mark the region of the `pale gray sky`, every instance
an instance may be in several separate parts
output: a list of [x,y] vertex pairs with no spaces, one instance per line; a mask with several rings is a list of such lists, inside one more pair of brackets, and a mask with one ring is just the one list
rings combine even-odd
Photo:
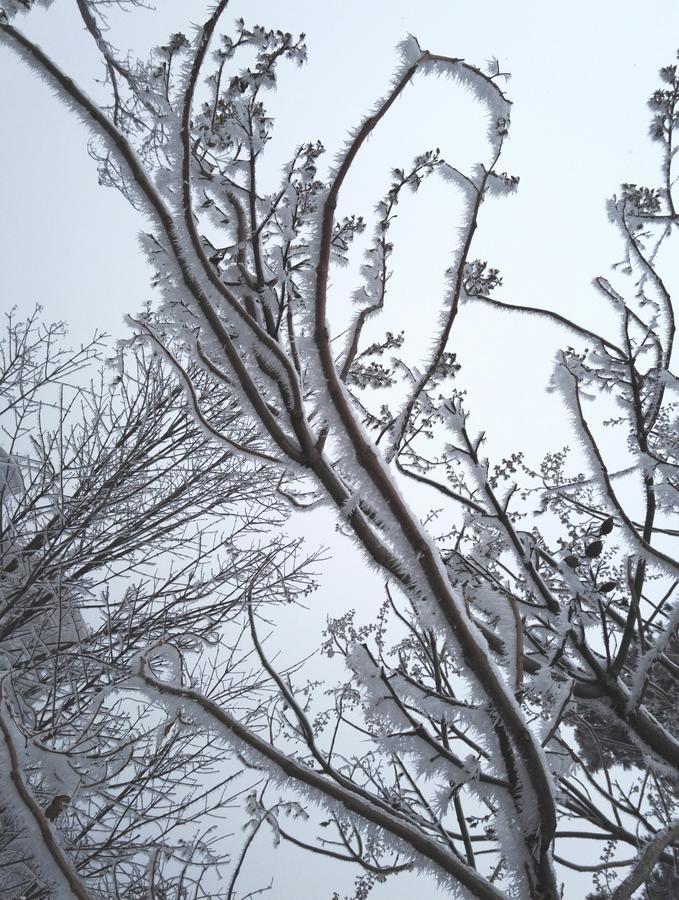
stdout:
[[[674,60],[679,42],[679,5],[673,0],[628,0],[536,2],[433,0],[234,0],[226,16],[307,34],[309,64],[300,70],[282,69],[279,91],[270,101],[278,125],[270,154],[272,175],[300,141],[320,138],[332,154],[364,111],[384,92],[397,60],[394,45],[411,32],[423,47],[481,64],[493,55],[512,76],[507,89],[514,103],[511,133],[501,168],[522,178],[518,194],[483,208],[476,255],[499,267],[504,278],[503,298],[573,314],[584,323],[606,327],[606,316],[589,282],[618,258],[619,246],[603,204],[623,181],[654,184],[657,160],[647,136],[647,97],[657,84],[656,69]],[[151,296],[148,267],[137,250],[136,233],[144,224],[116,192],[99,189],[82,127],[8,51],[0,47],[0,228],[2,305],[27,310],[39,301],[49,317],[66,319],[76,341],[85,340],[96,327],[124,337],[123,316]],[[538,454],[568,441],[562,407],[543,392],[555,350],[564,340],[551,326],[466,308],[455,339],[476,427],[488,429],[493,447],[515,450],[519,440]],[[472,161],[484,124],[478,108],[452,82],[418,79],[399,102],[380,132],[370,141],[341,198],[341,211],[369,215],[388,183],[389,168],[406,165],[415,153],[437,146],[455,166]],[[432,182],[422,201],[403,203],[394,233],[395,307],[411,330],[414,351],[424,348],[440,307],[442,277],[454,239],[455,197]],[[50,12],[25,19],[26,30],[76,78],[89,84],[97,63],[69,2],[56,0]],[[141,50],[202,18],[204,0],[156,0],[157,13],[113,14],[112,43]],[[275,898],[330,898],[334,885],[324,865],[301,865],[298,857],[268,852],[261,865],[280,871]],[[358,567],[349,586],[346,571],[335,562],[306,624],[320,626],[328,610],[337,612],[350,594],[353,604],[368,585]],[[413,886],[406,877],[375,893],[375,897],[409,898]],[[306,520],[316,540],[334,541],[332,526],[316,517]],[[349,274],[336,277],[335,308],[346,311]],[[568,897],[579,897],[578,881],[570,876]]]
[[[307,33],[310,61],[303,69],[284,72],[271,106],[277,117],[276,138],[269,151],[272,175],[300,140],[320,137],[330,151],[340,145],[347,131],[384,90],[396,62],[394,45],[408,33],[416,33],[422,46],[480,63],[494,55],[513,76],[507,90],[514,101],[512,134],[504,154],[504,168],[522,178],[518,195],[484,208],[477,244],[478,254],[502,271],[507,299],[577,312],[584,323],[602,315],[589,281],[616,259],[616,236],[606,220],[604,201],[623,181],[653,182],[656,161],[648,143],[646,98],[655,85],[656,69],[673,60],[679,40],[679,6],[670,0],[639,5],[632,2],[501,2],[463,3],[456,0],[318,2],[314,0],[234,0],[227,14]],[[123,331],[122,316],[150,295],[147,266],[137,251],[136,233],[142,223],[115,192],[99,190],[80,124],[6,51],[0,56],[1,186],[2,297],[5,305],[43,303],[49,315],[65,317],[80,340],[98,326],[118,336]],[[419,79],[408,91],[366,149],[341,198],[342,209],[367,214],[386,186],[389,167],[406,164],[417,151],[438,145],[456,166],[472,159],[484,124],[477,109],[451,82]],[[517,420],[530,414],[539,400],[557,339],[552,328],[530,321],[512,322],[487,310],[467,313],[460,322],[457,347],[485,421],[492,412],[493,430],[511,433]],[[394,231],[400,302],[417,310],[417,334],[424,341],[437,314],[448,249],[454,240],[454,198],[450,190],[431,189],[420,202],[404,206]],[[95,59],[69,2],[56,0],[49,14],[32,13],[28,30],[76,76],[90,81]],[[142,11],[113,17],[115,43],[142,49],[201,16],[203,0],[160,0],[156,14]],[[530,344],[533,376],[526,386],[525,354],[508,352],[519,335]],[[548,421],[556,427],[560,411]],[[507,377],[507,365],[519,376]]]

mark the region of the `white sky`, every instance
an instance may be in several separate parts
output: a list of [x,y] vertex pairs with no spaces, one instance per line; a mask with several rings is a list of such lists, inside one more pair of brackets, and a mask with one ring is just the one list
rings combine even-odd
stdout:
[[[657,68],[674,61],[679,43],[679,5],[673,0],[582,2],[459,2],[455,0],[286,0],[234,0],[226,16],[307,34],[310,62],[301,70],[283,67],[271,108],[277,120],[270,170],[273,176],[299,142],[320,138],[332,154],[364,111],[384,92],[396,63],[395,44],[409,33],[416,34],[422,47],[480,64],[494,55],[513,76],[507,90],[514,102],[511,133],[500,168],[522,178],[516,196],[484,205],[475,255],[500,268],[505,282],[500,298],[570,313],[583,324],[605,328],[608,320],[590,284],[594,275],[607,274],[620,253],[617,238],[606,218],[604,203],[623,181],[656,184],[658,160],[648,138],[647,98],[657,83]],[[123,316],[151,296],[148,268],[137,250],[136,233],[144,225],[116,192],[98,189],[94,163],[88,158],[83,128],[8,51],[0,47],[0,228],[2,305],[27,310],[39,301],[49,317],[66,319],[76,341],[85,340],[96,327],[124,337]],[[474,425],[489,432],[491,448],[509,450],[526,447],[535,455],[569,441],[561,406],[543,392],[555,351],[564,340],[552,326],[466,307],[453,342],[463,364],[462,380],[469,389]],[[416,80],[370,143],[340,200],[341,211],[369,215],[387,185],[390,167],[407,165],[415,153],[438,145],[449,162],[461,167],[472,159],[485,123],[480,112],[452,82]],[[384,324],[393,330],[409,326],[414,354],[424,349],[440,307],[442,278],[455,237],[455,195],[432,182],[421,203],[403,203],[394,231],[396,283],[392,307],[403,316]],[[48,14],[36,13],[20,24],[77,79],[89,83],[97,63],[69,2],[57,0]],[[113,16],[112,43],[141,50],[202,17],[204,0],[156,0],[157,11]],[[328,897],[333,893],[324,866],[278,853],[262,864],[279,869],[275,898]],[[358,602],[367,585],[354,554],[353,582],[347,585],[346,556],[331,566],[308,625]],[[339,320],[348,307],[349,275],[337,275],[333,301]],[[410,897],[407,879],[398,879],[374,897]],[[308,520],[316,540],[334,541],[332,527],[317,517]],[[578,895],[577,880],[569,880],[570,896]]]

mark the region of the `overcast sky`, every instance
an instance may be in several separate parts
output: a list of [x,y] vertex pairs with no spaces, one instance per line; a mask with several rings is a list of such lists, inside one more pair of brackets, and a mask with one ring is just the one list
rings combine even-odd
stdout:
[[[502,270],[505,299],[573,312],[586,324],[605,316],[589,282],[616,260],[619,249],[603,203],[623,181],[653,183],[657,163],[648,139],[646,99],[655,85],[657,68],[673,60],[679,43],[679,5],[673,2],[532,3],[391,2],[234,0],[226,20],[238,17],[308,34],[309,62],[302,70],[282,69],[279,92],[270,100],[277,132],[268,154],[273,176],[300,140],[320,138],[332,154],[361,115],[384,91],[396,63],[395,44],[412,32],[424,47],[481,64],[493,55],[513,76],[507,88],[514,102],[511,133],[502,167],[522,178],[517,196],[488,204],[482,214],[476,254]],[[136,234],[142,223],[113,190],[99,190],[80,124],[5,50],[0,56],[2,141],[0,147],[4,303],[28,306],[40,301],[50,316],[66,318],[79,341],[98,326],[117,336],[123,333],[122,317],[150,296],[149,273],[137,249]],[[560,339],[551,327],[532,321],[511,322],[497,312],[468,310],[459,323],[456,343],[483,427],[510,446],[515,428],[534,411]],[[418,78],[369,143],[340,200],[341,211],[367,215],[386,187],[390,167],[407,164],[416,152],[438,145],[450,162],[461,167],[475,159],[485,123],[479,109],[452,82]],[[414,310],[411,346],[424,348],[440,307],[440,287],[454,241],[455,199],[451,191],[432,185],[416,203],[403,204],[395,235],[396,299]],[[48,14],[32,14],[25,27],[76,76],[88,82],[97,70],[95,56],[67,0],[57,0]],[[161,0],[156,11],[113,16],[112,40],[122,49],[132,44],[141,51],[201,16],[203,0]],[[548,431],[558,426],[561,411],[546,405]],[[531,377],[526,378],[526,346],[530,348]],[[334,310],[347,309],[346,296],[339,296]]]
[[[309,64],[301,70],[282,69],[278,94],[270,99],[277,126],[268,169],[274,175],[299,142],[320,138],[332,155],[364,111],[384,92],[397,61],[395,45],[412,32],[423,47],[481,65],[493,55],[512,76],[507,89],[514,103],[510,138],[501,168],[521,177],[519,192],[511,198],[485,204],[475,255],[500,268],[504,281],[502,299],[552,308],[604,329],[608,321],[590,284],[595,274],[608,274],[621,249],[605,214],[605,201],[624,181],[655,184],[658,164],[648,137],[647,97],[657,84],[657,68],[674,61],[679,43],[679,4],[671,0],[584,2],[459,2],[455,0],[234,0],[226,16],[307,34]],[[49,318],[63,318],[71,325],[74,341],[84,341],[96,327],[124,337],[123,316],[151,297],[148,268],[138,252],[136,234],[143,224],[116,192],[98,188],[94,163],[88,158],[83,128],[7,50],[0,47],[0,202],[1,292],[3,307],[43,305]],[[519,440],[535,454],[569,441],[559,401],[543,393],[554,352],[565,340],[549,325],[466,309],[455,337],[476,426],[488,430],[492,447],[515,450]],[[371,140],[341,198],[341,212],[369,215],[387,185],[390,167],[407,165],[414,154],[438,145],[449,162],[461,167],[475,159],[485,124],[481,111],[452,82],[417,79],[391,113],[382,130]],[[395,229],[397,285],[394,306],[411,332],[414,352],[425,348],[439,311],[444,272],[455,240],[455,198],[449,189],[431,186],[418,203],[404,203]],[[18,22],[76,78],[88,84],[97,71],[96,60],[67,0],[56,0],[51,10]],[[204,0],[156,0],[157,11],[113,16],[111,41],[121,49],[133,46],[141,51],[202,18]],[[367,584],[357,569],[351,576],[334,564],[309,622],[319,622]],[[329,896],[328,882],[318,866],[306,866],[277,884],[275,898]],[[344,290],[352,273],[337,277],[333,299],[339,320],[349,306]],[[410,897],[406,879],[374,896]],[[317,537],[334,538],[326,522],[309,519]],[[282,857],[273,857],[272,864],[292,871]]]

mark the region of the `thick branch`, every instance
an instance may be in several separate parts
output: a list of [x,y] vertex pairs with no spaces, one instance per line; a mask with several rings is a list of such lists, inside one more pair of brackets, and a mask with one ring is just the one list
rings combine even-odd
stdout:
[[457,880],[475,896],[484,900],[502,900],[504,895],[485,879],[436,841],[389,810],[384,803],[381,807],[376,798],[366,799],[346,787],[328,779],[314,770],[279,751],[210,700],[194,690],[162,682],[149,673],[147,665],[142,661],[139,676],[142,681],[156,692],[180,699],[197,708],[220,726],[266,759],[285,776],[313,790],[333,803],[338,803],[352,813],[381,828],[416,851]]

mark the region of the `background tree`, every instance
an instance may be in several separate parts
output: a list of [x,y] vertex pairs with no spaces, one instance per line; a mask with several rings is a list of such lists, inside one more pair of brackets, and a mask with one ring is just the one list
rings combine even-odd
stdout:
[[[329,622],[325,652],[345,658],[349,675],[324,701],[277,671],[259,640],[255,610],[248,609],[254,647],[276,693],[247,721],[230,704],[213,700],[187,681],[154,673],[142,652],[129,684],[213,732],[277,780],[327,807],[315,844],[281,827],[275,807],[252,801],[254,820],[270,824],[277,836],[362,866],[358,896],[387,875],[409,866],[432,871],[445,887],[480,897],[559,897],[556,864],[581,869],[571,839],[601,842],[604,852],[591,877],[599,893],[628,898],[646,880],[649,892],[673,889],[676,835],[674,803],[679,750],[671,714],[662,713],[676,681],[674,594],[679,566],[672,552],[676,506],[676,381],[670,370],[675,327],[670,294],[662,269],[676,217],[672,193],[678,83],[674,66],[662,70],[664,85],[653,97],[653,135],[663,150],[662,182],[657,189],[627,184],[609,206],[625,250],[614,284],[600,277],[596,284],[615,315],[615,334],[599,334],[558,313],[501,300],[501,274],[472,251],[483,200],[515,191],[519,180],[499,168],[511,116],[502,73],[424,50],[411,37],[401,47],[402,63],[386,95],[359,125],[325,178],[319,174],[320,143],[301,143],[278,188],[266,193],[260,175],[273,124],[262,102],[282,58],[304,61],[304,38],[238,22],[234,36],[214,36],[226,3],[219,3],[192,41],[175,33],[145,62],[118,56],[104,34],[97,5],[80,0],[82,19],[102,55],[112,93],[110,104],[98,106],[9,21],[0,26],[4,39],[74,108],[94,133],[101,180],[118,187],[153,223],[144,243],[162,298],[157,320],[137,319],[137,331],[158,349],[180,343],[195,369],[176,365],[202,426],[227,436],[194,385],[207,375],[231,390],[258,425],[258,452],[281,471],[281,490],[295,507],[326,502],[388,584],[380,615],[347,614]],[[580,446],[571,476],[567,451],[558,448],[534,471],[519,452],[495,463],[482,456],[483,434],[467,412],[454,347],[455,327],[467,304],[559,322],[571,343],[558,358],[553,380]],[[328,285],[331,269],[348,257],[365,221],[336,213],[340,190],[364,143],[416,75],[449,74],[475,95],[489,122],[486,156],[477,166],[460,171],[436,149],[423,151],[409,167],[395,168],[376,217],[357,293],[358,312],[347,335],[331,334]],[[443,177],[457,186],[464,208],[438,332],[425,362],[408,360],[398,323],[377,342],[364,341],[365,323],[389,312],[390,224],[404,188],[417,190],[426,177]],[[447,501],[442,515],[414,511],[405,498],[410,483],[433,490]],[[619,467],[607,435],[623,434],[628,464]]]
[[[272,470],[234,456],[229,442],[213,443],[181,403],[182,389],[157,356],[136,345],[121,353],[114,371],[86,382],[102,339],[75,351],[67,350],[63,325],[45,325],[37,312],[25,322],[8,315],[6,336],[0,345],[0,389],[3,435],[0,519],[2,607],[0,613],[2,800],[2,863],[0,889],[4,896],[206,896],[205,874],[227,859],[229,848],[213,828],[211,811],[223,812],[262,780],[221,749],[187,727],[178,711],[170,713],[124,686],[135,656],[172,644],[175,677],[191,679],[215,698],[236,698],[245,711],[256,687],[238,648],[243,629],[236,620],[246,594],[250,603],[290,602],[313,586],[295,541],[266,535],[282,521]],[[241,448],[257,446],[251,429],[225,392],[203,381],[200,391],[216,405],[218,419]]]

